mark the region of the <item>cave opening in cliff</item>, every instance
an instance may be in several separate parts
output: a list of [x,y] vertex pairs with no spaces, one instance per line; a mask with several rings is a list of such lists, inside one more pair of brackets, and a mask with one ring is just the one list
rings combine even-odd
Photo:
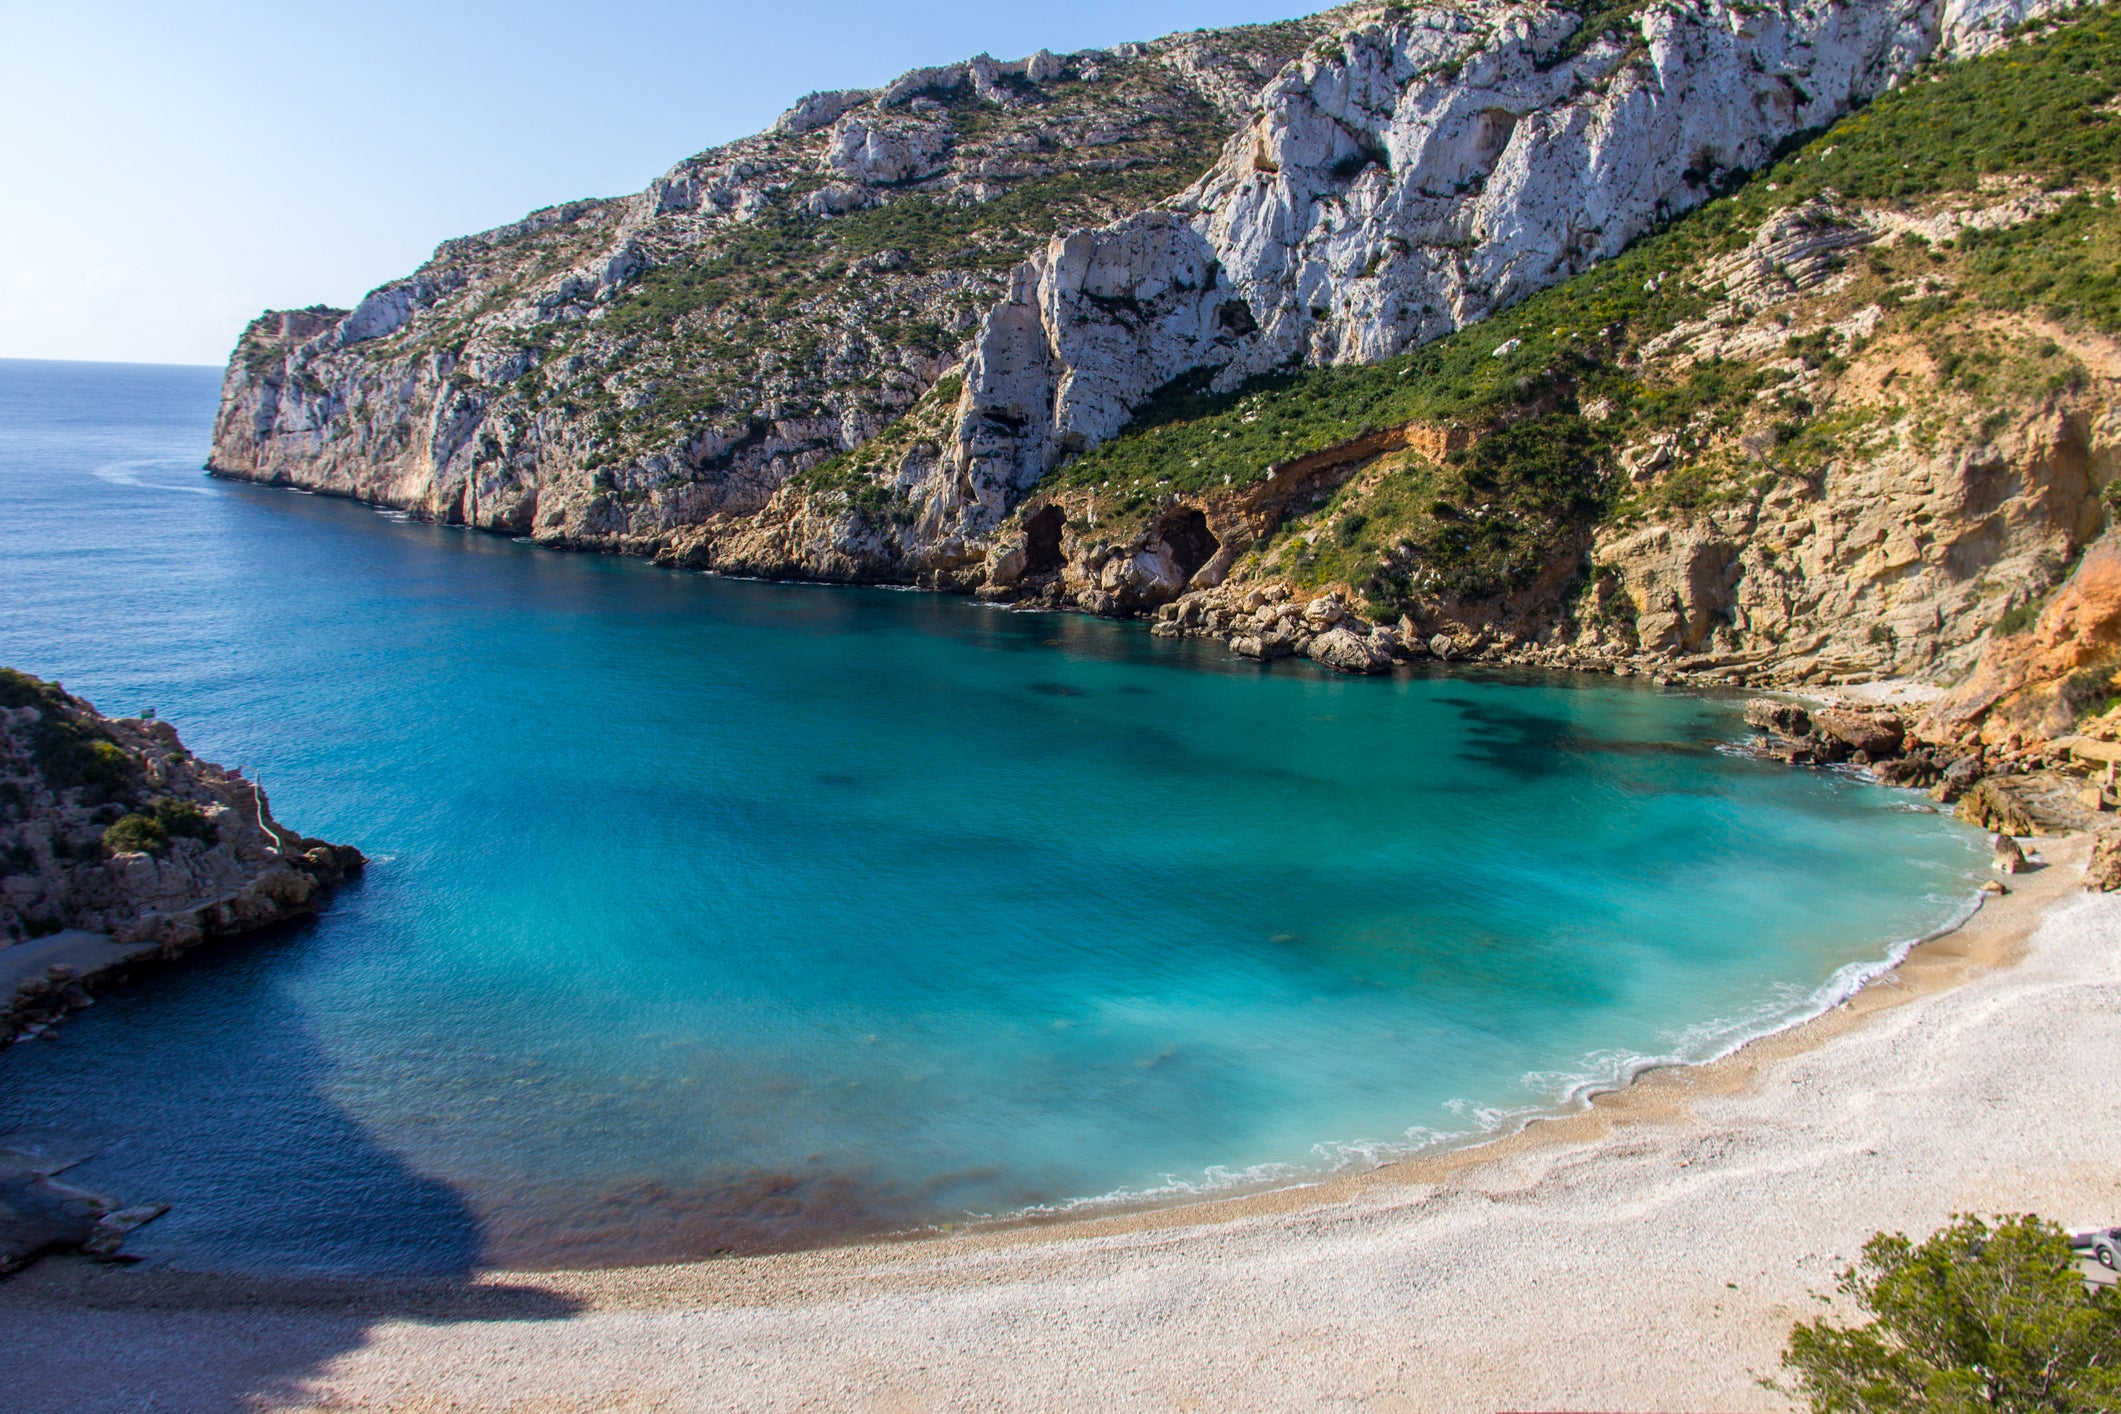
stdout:
[[1221,542],[1209,529],[1203,512],[1196,508],[1184,508],[1169,515],[1159,524],[1158,533],[1170,549],[1173,558],[1187,581],[1221,549]]
[[1050,503],[1041,507],[1026,518],[1026,574],[1041,574],[1056,571],[1062,567],[1062,533],[1065,523],[1065,514],[1058,504]]

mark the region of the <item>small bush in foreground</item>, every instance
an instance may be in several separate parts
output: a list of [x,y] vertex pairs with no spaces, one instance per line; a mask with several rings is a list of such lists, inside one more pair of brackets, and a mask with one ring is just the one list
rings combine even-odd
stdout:
[[2090,1296],[2061,1228],[2029,1215],[2001,1220],[1993,1230],[1978,1217],[1962,1217],[1917,1246],[1901,1234],[1875,1236],[1838,1285],[1874,1317],[1867,1325],[1844,1329],[1818,1319],[1795,1327],[1783,1359],[1817,1414],[1972,1414],[1976,1411],[2051,1411],[2055,1414],[2091,1414],[2121,1409],[2121,1302],[2110,1287]]

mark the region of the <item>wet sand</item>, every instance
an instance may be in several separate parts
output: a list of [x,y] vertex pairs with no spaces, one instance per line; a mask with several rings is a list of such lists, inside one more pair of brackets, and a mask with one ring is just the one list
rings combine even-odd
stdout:
[[2036,1211],[2070,1223],[2121,1219],[2121,899],[2078,893],[2085,840],[2040,842],[2050,864],[1834,1011],[1705,1066],[1653,1072],[1584,1110],[1487,1145],[1318,1185],[1170,1209],[782,1256],[582,1273],[486,1274],[460,1284],[210,1278],[50,1261],[0,1288],[0,1402],[12,1409],[1208,1409],[1793,1408],[1767,1387],[1791,1321],[1826,1309],[1835,1274],[1875,1229],[1925,1233],[1958,1211]]

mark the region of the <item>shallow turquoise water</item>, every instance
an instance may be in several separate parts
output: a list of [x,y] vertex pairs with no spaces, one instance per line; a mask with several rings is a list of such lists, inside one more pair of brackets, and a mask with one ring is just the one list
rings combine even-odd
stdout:
[[604,1262],[783,1246],[1090,1199],[1317,1172],[1499,1124],[1653,1057],[1701,1057],[1797,1012],[1961,907],[1980,842],[1905,794],[1720,752],[1741,731],[1733,703],[1600,680],[1419,675],[1349,681],[1285,663],[1267,671],[1118,624],[1002,613],[924,595],[727,582],[399,521],[355,505],[201,478],[217,379],[213,371],[0,362],[0,661],[59,679],[113,713],[156,707],[203,756],[253,768],[291,824],[368,850],[376,866],[321,922],[209,952],[107,1001],[48,1041],[0,1052],[0,1128],[91,1132],[112,1146],[80,1178],[176,1208],[130,1249],[183,1266],[451,1270],[483,1261]]

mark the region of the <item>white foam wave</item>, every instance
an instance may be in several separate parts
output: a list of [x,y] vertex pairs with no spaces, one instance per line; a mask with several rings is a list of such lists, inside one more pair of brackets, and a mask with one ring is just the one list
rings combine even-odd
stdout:
[[169,468],[180,464],[164,459],[142,459],[101,464],[91,469],[91,474],[106,483],[154,491],[164,491],[213,496],[218,490],[215,486],[151,479],[141,474],[149,468]]
[[1961,928],[1981,907],[1987,896],[1978,892],[1963,900],[1947,922],[1922,935],[1893,943],[1882,958],[1846,963],[1814,990],[1785,985],[1742,1014],[1700,1022],[1672,1035],[1671,1049],[1653,1054],[1624,1050],[1593,1051],[1568,1071],[1527,1072],[1521,1082],[1539,1098],[1520,1105],[1483,1105],[1461,1097],[1443,1107],[1468,1122],[1465,1128],[1445,1131],[1417,1125],[1394,1140],[1334,1140],[1312,1146],[1313,1165],[1272,1162],[1241,1168],[1211,1166],[1194,1179],[1168,1173],[1155,1183],[1001,1213],[971,1215],[973,1221],[1003,1221],[1032,1217],[1082,1216],[1099,1211],[1151,1206],[1315,1184],[1348,1173],[1491,1141],[1519,1131],[1535,1121],[1585,1109],[1595,1096],[1622,1089],[1650,1070],[1717,1061],[1764,1037],[1792,1028],[1834,1009],[1901,964],[1915,947]]
[[[1961,928],[1979,909],[1987,896],[1977,891],[1961,901],[1948,920],[1925,934],[1895,942],[1881,958],[1853,961],[1836,970],[1820,986],[1807,990],[1791,985],[1779,987],[1757,1005],[1738,1014],[1697,1023],[1671,1035],[1672,1048],[1656,1054],[1622,1051],[1592,1053],[1578,1068],[1564,1072],[1531,1072],[1522,1079],[1528,1088],[1549,1095],[1552,1107],[1579,1109],[1597,1095],[1621,1089],[1649,1070],[1677,1066],[1706,1064],[1727,1057],[1755,1041],[1805,1023],[1846,1002],[1866,986],[1897,968],[1916,947]],[[1533,1118],[1553,1111],[1536,1105],[1528,1110]]]

